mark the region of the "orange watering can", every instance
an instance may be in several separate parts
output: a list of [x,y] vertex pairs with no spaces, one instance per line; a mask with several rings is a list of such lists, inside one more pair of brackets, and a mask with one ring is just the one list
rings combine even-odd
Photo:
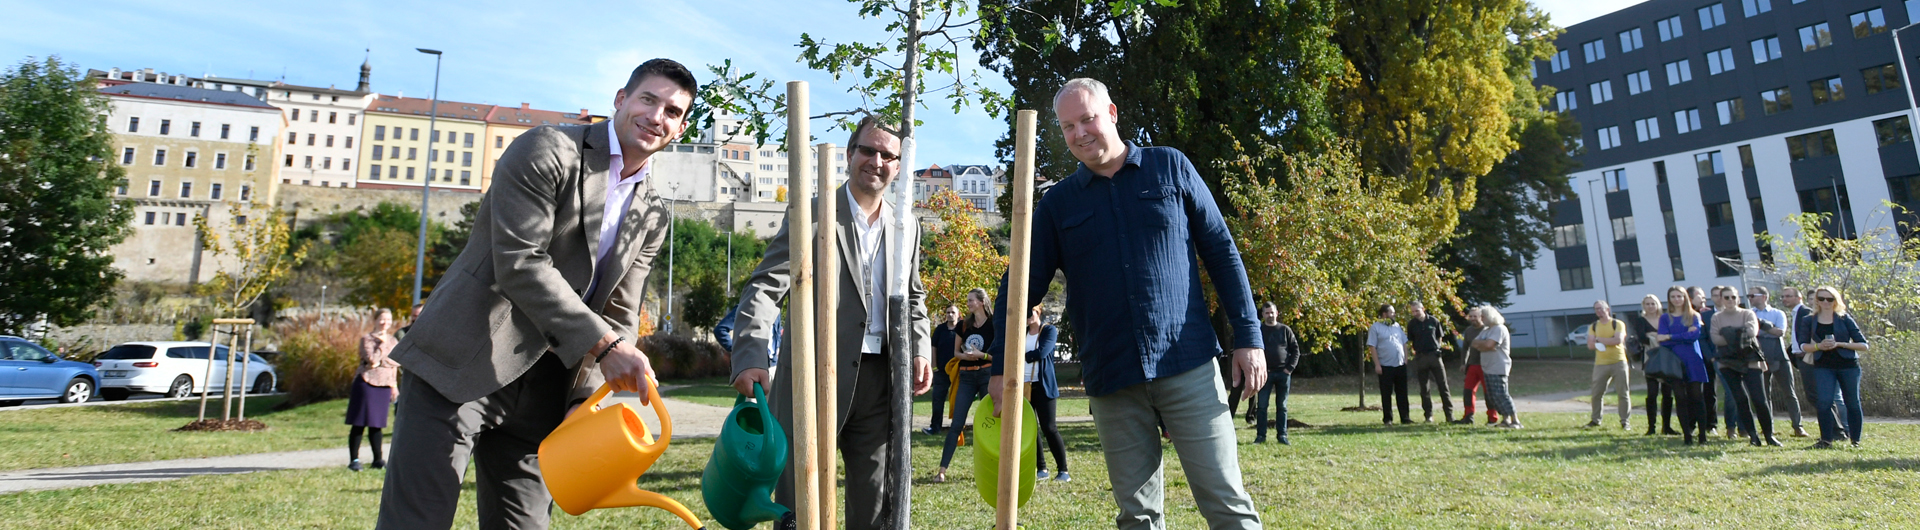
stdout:
[[647,388],[648,398],[660,420],[661,434],[657,441],[632,408],[623,403],[604,408],[597,406],[612,390],[605,384],[570,414],[540,445],[538,456],[544,481],[556,504],[568,514],[578,516],[592,509],[641,506],[659,507],[679,516],[695,529],[703,528],[698,519],[682,504],[666,496],[637,488],[636,481],[666,450],[672,435],[672,421],[654,383]]

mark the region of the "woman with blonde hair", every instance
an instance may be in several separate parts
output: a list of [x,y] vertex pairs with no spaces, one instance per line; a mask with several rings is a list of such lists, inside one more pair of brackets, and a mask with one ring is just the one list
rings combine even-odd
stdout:
[[[1830,448],[1834,442],[1847,440],[1857,449],[1861,438],[1863,416],[1859,393],[1861,372],[1858,360],[1860,354],[1869,351],[1870,347],[1859,326],[1847,312],[1845,303],[1837,288],[1830,286],[1819,286],[1809,295],[1813,299],[1814,313],[1796,323],[1795,337],[1812,368],[1809,376],[1815,388],[1815,406],[1821,430],[1821,439],[1814,448]],[[1845,428],[1840,427],[1835,400],[1847,413]]]
[[1484,328],[1474,340],[1472,346],[1482,352],[1481,363],[1487,388],[1487,400],[1489,408],[1501,415],[1501,421],[1496,427],[1518,429],[1523,427],[1517,418],[1509,390],[1508,383],[1512,361],[1511,354],[1511,335],[1505,325],[1504,315],[1490,305],[1483,305],[1478,310]]
[[1646,374],[1644,368],[1648,353],[1660,345],[1656,338],[1660,317],[1664,311],[1658,295],[1646,294],[1641,301],[1641,313],[1627,322],[1632,332],[1628,347],[1629,355],[1643,366],[1642,372],[1647,386],[1646,409],[1649,424],[1646,435],[1679,434],[1672,427],[1676,386],[1673,382]]
[[397,369],[400,365],[389,357],[398,340],[390,333],[394,319],[390,310],[381,308],[373,312],[374,328],[362,338],[358,353],[360,362],[349,392],[345,423],[351,426],[349,437],[350,460],[349,469],[356,472],[363,469],[359,456],[359,448],[363,433],[368,436],[373,457],[371,467],[378,470],[385,466],[382,430],[387,427],[390,407],[397,396]]
[[1707,405],[1704,394],[1709,391],[1706,365],[1696,345],[1703,332],[1703,323],[1700,315],[1694,308],[1687,288],[1675,285],[1667,289],[1668,311],[1661,315],[1655,339],[1680,358],[1685,368],[1685,380],[1675,381],[1684,445],[1704,444],[1708,436],[1708,427],[1713,419],[1713,412]]

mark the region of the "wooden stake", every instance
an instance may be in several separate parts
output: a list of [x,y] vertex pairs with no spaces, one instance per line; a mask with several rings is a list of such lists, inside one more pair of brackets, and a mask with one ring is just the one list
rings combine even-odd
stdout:
[[1027,433],[1022,432],[1023,420],[1022,409],[1025,405],[1025,332],[1030,303],[1027,299],[1030,250],[1032,197],[1034,174],[1033,165],[1037,111],[1021,110],[1017,114],[1015,170],[1011,184],[1012,194],[1011,238],[1005,312],[1004,350],[1000,361],[1003,365],[1001,414],[1000,467],[998,476],[996,527],[1002,530],[1015,530],[1018,519],[1018,497],[1022,459],[1021,446]]
[[817,407],[819,498],[821,529],[837,528],[836,464],[838,423],[837,380],[836,364],[839,359],[837,345],[837,316],[839,267],[836,240],[839,227],[837,223],[837,199],[840,193],[834,185],[833,144],[823,143],[816,146],[817,184],[816,277],[815,287],[816,371],[819,403]]
[[788,242],[791,256],[789,269],[793,282],[789,295],[791,333],[788,370],[792,370],[791,387],[794,456],[789,460],[794,468],[795,511],[798,529],[815,530],[823,528],[818,494],[819,478],[818,468],[819,460],[817,413],[818,400],[814,361],[814,314],[813,212],[809,201],[812,185],[807,179],[808,103],[808,84],[802,80],[787,83],[788,95],[788,138],[785,146],[789,160],[788,221]]

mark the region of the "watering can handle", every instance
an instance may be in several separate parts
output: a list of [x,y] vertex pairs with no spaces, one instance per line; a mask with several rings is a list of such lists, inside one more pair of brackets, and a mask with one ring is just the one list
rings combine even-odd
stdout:
[[595,410],[603,399],[610,394],[612,390],[610,385],[604,383],[592,395],[573,410],[563,421],[561,427]]
[[659,438],[659,443],[664,443],[671,440],[673,426],[670,415],[663,401],[658,392],[659,382],[648,377],[647,392],[648,400],[651,404],[659,419],[661,432]]

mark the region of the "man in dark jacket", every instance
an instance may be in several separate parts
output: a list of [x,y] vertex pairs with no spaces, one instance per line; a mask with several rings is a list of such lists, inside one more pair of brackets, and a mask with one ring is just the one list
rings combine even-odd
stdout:
[[960,314],[956,305],[949,304],[943,313],[944,318],[932,333],[933,351],[933,381],[932,391],[929,395],[933,405],[931,425],[920,432],[927,435],[943,434],[945,427],[943,419],[948,407],[948,398],[952,383],[945,370],[946,364],[954,358],[955,328],[960,324]]
[[1434,410],[1430,386],[1437,386],[1446,422],[1454,422],[1452,399],[1442,356],[1442,348],[1445,332],[1440,320],[1425,312],[1423,304],[1419,301],[1413,301],[1408,304],[1409,318],[1405,328],[1408,333],[1412,358],[1410,362],[1412,374],[1419,388],[1425,422],[1432,423]]
[[1270,396],[1277,396],[1274,425],[1278,442],[1289,446],[1287,402],[1291,373],[1297,365],[1301,356],[1300,346],[1292,328],[1278,322],[1277,306],[1271,301],[1261,304],[1260,315],[1266,365],[1269,370],[1266,384],[1260,389],[1252,411],[1256,418],[1256,436],[1254,443],[1265,443],[1268,426],[1267,412]]

